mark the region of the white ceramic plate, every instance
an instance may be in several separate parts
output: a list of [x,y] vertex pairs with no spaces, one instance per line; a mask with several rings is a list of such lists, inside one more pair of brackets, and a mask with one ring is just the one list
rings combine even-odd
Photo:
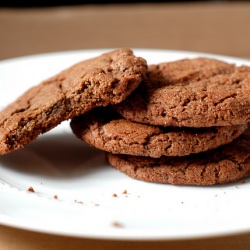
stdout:
[[[71,236],[110,239],[134,239],[138,240],[173,239],[181,239],[225,235],[250,231],[250,201],[249,197],[250,187],[249,178],[244,183],[240,182],[222,186],[202,187],[163,185],[134,180],[115,170],[106,164],[103,153],[88,146],[81,142],[71,133],[68,122],[64,122],[22,149],[0,157],[0,224],[7,225],[28,230]],[[90,50],[88,51],[73,51],[47,54],[24,57],[2,61],[0,65],[0,107],[4,107],[31,86],[34,85],[76,62],[98,55],[109,50]],[[189,57],[205,56],[214,57],[231,62],[250,65],[249,61],[221,56],[179,51],[171,51],[135,49],[135,54],[144,57],[150,63],[155,63]],[[34,189],[34,193],[27,191],[30,186]]]

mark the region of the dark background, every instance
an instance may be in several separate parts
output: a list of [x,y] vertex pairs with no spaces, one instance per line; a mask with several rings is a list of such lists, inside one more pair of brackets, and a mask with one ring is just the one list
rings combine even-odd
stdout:
[[[17,1],[2,0],[1,2],[0,0],[0,7],[45,7],[50,6],[69,5],[73,5],[94,4],[117,4],[146,3],[159,3],[163,2],[168,3],[176,3],[174,2],[184,3],[191,2],[189,3],[196,2],[233,2],[233,0],[181,0],[170,0],[160,1],[154,0],[156,1],[142,0],[130,0],[124,1],[118,0],[108,1],[102,0],[104,1],[99,1],[91,0],[93,1],[83,0],[50,0],[52,1],[46,0],[33,0],[32,2],[28,1],[21,1],[17,2]],[[250,0],[246,0],[244,1],[249,1],[250,4]]]

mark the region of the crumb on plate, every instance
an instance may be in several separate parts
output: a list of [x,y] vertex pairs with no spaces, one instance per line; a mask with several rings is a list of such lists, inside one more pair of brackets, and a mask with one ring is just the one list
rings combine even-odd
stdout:
[[31,186],[26,190],[29,192],[35,192],[34,188]]

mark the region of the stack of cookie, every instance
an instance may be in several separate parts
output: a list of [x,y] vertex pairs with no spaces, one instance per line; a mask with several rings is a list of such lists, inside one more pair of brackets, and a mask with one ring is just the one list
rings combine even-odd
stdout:
[[15,101],[9,105],[0,112],[0,156],[21,148],[37,138],[37,136],[50,130],[65,120],[72,119],[71,127],[76,136],[88,144],[107,152],[106,157],[110,165],[132,177],[146,181],[177,184],[208,185],[231,182],[250,175],[250,132],[246,125],[250,119],[250,67],[242,66],[238,67],[215,59],[204,58],[188,59],[148,66],[146,60],[135,56],[130,49],[122,49],[109,52],[88,60],[76,64],[28,90]]
[[186,59],[149,66],[145,77],[137,89],[121,103],[107,107],[94,109],[84,115],[72,119],[71,128],[78,138],[91,145],[107,152],[106,157],[110,165],[131,177],[144,181],[175,184],[204,185],[222,184],[235,181],[250,175],[250,132],[247,125],[250,117],[250,68],[245,66],[238,67],[218,60],[206,58],[196,58],[194,59]]

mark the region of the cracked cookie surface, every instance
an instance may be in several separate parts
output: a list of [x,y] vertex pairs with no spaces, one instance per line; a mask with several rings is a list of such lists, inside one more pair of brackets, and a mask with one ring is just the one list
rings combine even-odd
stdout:
[[163,63],[156,65],[150,65],[147,74],[146,80],[125,100],[118,105],[114,105],[114,109],[127,119],[133,121],[155,125],[168,126],[202,127],[217,126],[227,126],[239,124],[246,124],[250,119],[250,67],[246,66],[238,66],[214,59],[206,58],[195,58],[193,59],[184,59],[176,61]]
[[116,112],[106,106],[105,108],[97,108],[81,116],[73,118],[70,124],[74,133],[78,138],[92,146],[111,153],[118,154],[127,154],[141,156],[148,156],[156,158],[163,156],[182,156],[205,151],[216,148],[221,145],[229,143],[238,137],[247,129],[247,125],[239,125],[218,127],[202,128],[181,128],[156,126],[132,122],[120,117]]
[[147,67],[146,61],[142,58],[135,56],[131,50],[127,49],[122,49],[109,52],[96,57],[78,63],[33,87],[28,90],[15,101],[0,112],[0,155],[21,148],[26,144],[37,138],[38,135],[51,129],[63,121],[84,113],[96,107],[119,103],[123,100],[138,86],[145,74]]
[[109,164],[116,169],[133,178],[144,181],[180,185],[209,185],[222,184],[236,181],[246,177],[250,176],[250,128],[246,132],[237,139],[231,143],[220,147],[216,149],[202,153],[183,157],[168,157],[164,156],[160,158],[156,158],[124,155],[118,155],[110,153],[106,153],[106,157]]

